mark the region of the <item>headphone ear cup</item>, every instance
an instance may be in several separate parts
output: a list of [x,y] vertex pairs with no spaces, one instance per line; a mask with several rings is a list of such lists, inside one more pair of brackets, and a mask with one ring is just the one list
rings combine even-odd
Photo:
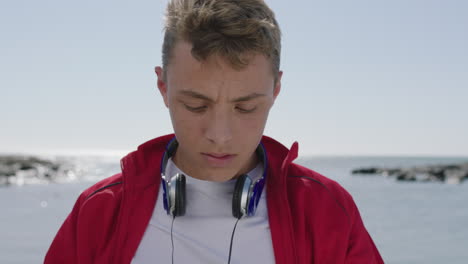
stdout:
[[232,202],[232,213],[235,218],[239,219],[244,215],[241,210],[242,204],[241,197],[242,199],[242,194],[245,182],[247,178],[247,174],[243,174],[237,179],[236,184],[234,190]]
[[175,199],[175,203],[174,216],[181,216],[185,215],[186,207],[186,179],[184,175],[182,174],[178,174],[175,176],[177,181],[176,186]]

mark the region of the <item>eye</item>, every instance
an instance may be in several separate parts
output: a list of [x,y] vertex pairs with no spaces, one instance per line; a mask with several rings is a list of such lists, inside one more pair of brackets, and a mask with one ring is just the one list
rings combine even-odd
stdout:
[[205,111],[207,107],[208,106],[205,106],[193,107],[186,104],[184,104],[185,108],[190,111],[196,113],[201,113]]
[[251,113],[255,111],[257,107],[250,108],[244,107],[236,106],[236,110],[240,113]]

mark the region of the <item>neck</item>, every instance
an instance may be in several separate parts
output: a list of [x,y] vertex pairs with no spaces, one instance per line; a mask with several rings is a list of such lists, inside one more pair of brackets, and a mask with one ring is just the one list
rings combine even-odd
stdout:
[[201,180],[210,181],[222,182],[238,178],[241,174],[246,174],[255,168],[258,164],[259,160],[255,152],[250,156],[248,160],[244,162],[244,164],[238,168],[226,169],[212,169],[214,170],[207,169],[203,170],[203,169],[196,166],[189,166],[190,162],[185,158],[182,152],[176,151],[172,159],[174,163],[179,169],[188,174],[188,176]]

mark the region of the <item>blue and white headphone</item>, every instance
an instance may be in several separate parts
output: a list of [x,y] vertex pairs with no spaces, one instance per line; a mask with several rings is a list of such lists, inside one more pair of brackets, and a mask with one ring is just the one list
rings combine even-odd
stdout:
[[[255,152],[263,163],[263,173],[261,177],[254,182],[247,174],[240,175],[236,182],[233,195],[232,204],[232,213],[235,218],[239,219],[245,216],[253,216],[255,213],[265,184],[265,180],[267,172],[267,159],[265,150],[261,142]],[[170,180],[166,178],[165,171],[169,158],[173,156],[178,146],[178,143],[175,137],[167,144],[161,163],[161,182],[163,186],[163,199],[164,207],[168,215],[177,216],[182,216],[185,214],[186,204],[186,197],[185,190],[186,180],[184,174],[177,174],[170,178]]]

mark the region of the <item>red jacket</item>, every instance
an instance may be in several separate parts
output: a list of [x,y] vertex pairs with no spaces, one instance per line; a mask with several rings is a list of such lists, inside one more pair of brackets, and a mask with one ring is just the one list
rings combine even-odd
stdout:
[[[313,263],[317,264],[340,263],[352,264],[383,263],[381,256],[364,226],[357,208],[350,194],[337,183],[313,171],[291,162],[297,157],[298,144],[294,143],[290,150],[274,140],[264,136],[262,142],[266,150],[268,161],[266,196],[271,235],[276,263]],[[57,263],[130,263],[136,251],[152,215],[159,189],[161,160],[167,144],[175,135],[167,135],[147,142],[121,160],[122,172],[99,182],[82,193],[54,239],[45,258],[46,264]]]

